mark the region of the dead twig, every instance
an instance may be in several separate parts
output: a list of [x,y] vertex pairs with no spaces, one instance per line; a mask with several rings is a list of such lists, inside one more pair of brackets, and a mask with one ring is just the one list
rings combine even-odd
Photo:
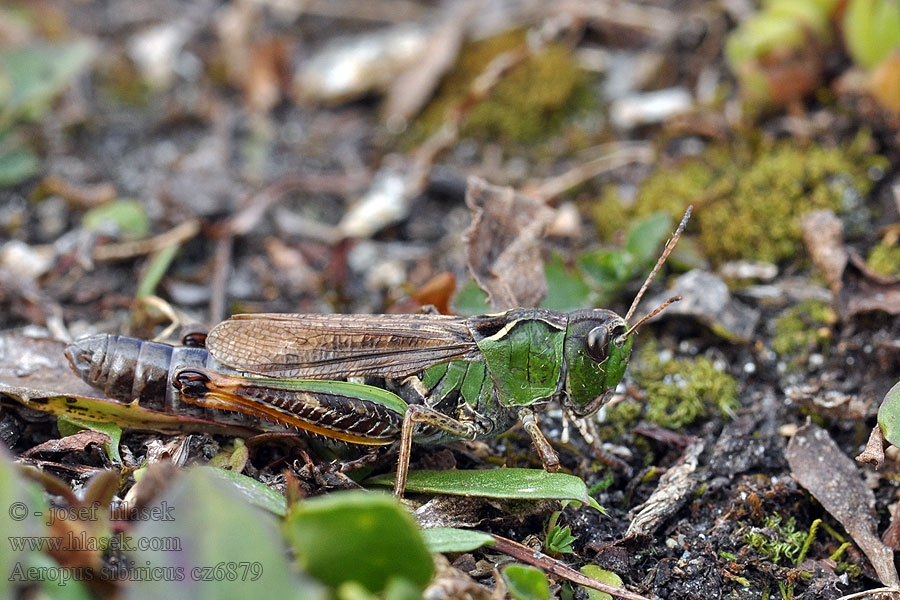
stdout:
[[94,248],[92,252],[92,259],[99,262],[124,260],[153,253],[173,244],[180,244],[200,233],[200,222],[194,218],[181,223],[163,234],[137,241],[106,244]]
[[497,550],[527,564],[537,567],[547,572],[577,584],[592,588],[611,595],[629,600],[648,600],[647,598],[620,587],[613,586],[599,581],[569,567],[563,563],[547,555],[512,540],[495,534],[490,534],[496,541],[496,545],[491,546],[491,550]]
[[548,201],[583,183],[600,175],[630,164],[651,164],[656,160],[657,154],[652,145],[644,142],[620,142],[606,145],[602,149],[599,157],[575,167],[559,175],[543,180],[530,182],[524,186],[522,193]]

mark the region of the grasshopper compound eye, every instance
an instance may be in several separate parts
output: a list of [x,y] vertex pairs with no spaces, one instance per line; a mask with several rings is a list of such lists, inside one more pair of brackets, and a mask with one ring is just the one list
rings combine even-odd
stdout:
[[600,363],[606,359],[608,352],[608,345],[610,338],[610,332],[606,326],[598,326],[589,331],[585,339],[585,348],[588,356],[596,362]]

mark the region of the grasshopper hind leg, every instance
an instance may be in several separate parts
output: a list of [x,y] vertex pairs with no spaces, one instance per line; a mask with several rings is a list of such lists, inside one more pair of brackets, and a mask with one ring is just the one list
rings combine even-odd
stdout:
[[462,421],[451,417],[429,406],[421,404],[412,404],[408,408],[404,416],[401,432],[397,472],[394,489],[394,496],[402,497],[406,484],[414,434],[417,425],[430,427],[454,436],[462,440],[471,440],[476,439],[478,432],[476,424],[470,421]]

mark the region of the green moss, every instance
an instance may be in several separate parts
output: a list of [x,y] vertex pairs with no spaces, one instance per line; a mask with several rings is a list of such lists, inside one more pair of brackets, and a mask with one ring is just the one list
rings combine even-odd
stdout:
[[831,344],[833,337],[830,327],[837,323],[837,315],[830,305],[820,301],[811,300],[802,302],[784,311],[775,322],[775,330],[772,343],[773,350],[782,357],[799,353],[807,353],[827,349]]
[[599,199],[592,203],[588,210],[591,216],[598,234],[602,240],[611,241],[616,233],[627,230],[629,223],[627,211],[622,202],[618,189],[613,185],[605,186]]
[[738,407],[737,382],[733,377],[717,369],[710,360],[703,358],[660,361],[654,343],[647,343],[640,353],[634,369],[635,379],[644,389],[647,402],[644,418],[668,429],[677,429],[708,417],[713,408],[728,416]]
[[784,560],[789,564],[793,564],[801,552],[808,536],[807,532],[797,530],[795,518],[791,517],[784,519],[778,514],[766,516],[763,528],[755,528],[744,534],[744,542],[777,565]]
[[[560,44],[548,44],[543,50],[509,71],[484,99],[472,108],[462,127],[462,135],[503,141],[526,142],[538,140],[556,131],[570,113],[593,102],[588,86],[585,72],[579,69],[568,46]],[[472,83],[499,54],[522,46],[525,42],[525,31],[518,30],[467,44],[463,49],[455,66],[445,78],[434,99],[426,108],[411,129],[410,140],[419,141],[439,128],[448,119],[448,111],[455,109],[470,91]]]
[[866,261],[867,266],[877,273],[886,276],[900,276],[900,246],[890,246],[883,244],[878,244],[871,249]]
[[867,154],[868,136],[861,136],[851,144],[831,149],[815,145],[802,148],[793,143],[765,142],[755,148],[747,141],[728,147],[713,147],[701,156],[655,171],[640,187],[635,212],[640,215],[665,210],[678,220],[688,204],[695,204],[695,218],[689,229],[697,232],[702,246],[708,258],[717,264],[734,258],[777,262],[792,258],[803,251],[800,217],[810,210],[827,209],[847,213],[854,209],[853,199],[865,195],[873,185],[867,173],[872,166],[884,164],[882,157]]
[[605,409],[605,417],[604,426],[601,432],[601,437],[608,439],[624,434],[631,425],[638,420],[643,410],[642,404],[632,399],[627,398]]

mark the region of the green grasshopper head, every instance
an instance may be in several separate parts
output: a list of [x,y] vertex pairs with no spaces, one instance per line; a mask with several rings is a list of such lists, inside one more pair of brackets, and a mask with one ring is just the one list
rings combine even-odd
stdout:
[[692,210],[690,205],[673,237],[667,243],[662,254],[636,296],[624,318],[609,310],[595,309],[572,312],[569,316],[564,351],[566,370],[565,392],[562,405],[579,418],[597,411],[609,398],[624,375],[632,347],[633,335],[642,324],[672,303],[682,298],[676,297],[670,299],[629,328],[628,324],[647,288],[677,242],[686,225]]
[[624,375],[634,338],[625,335],[628,324],[622,317],[611,311],[602,309],[592,309],[570,313],[564,347],[566,370],[565,394],[563,400],[564,406],[580,417],[593,413],[605,403]]

